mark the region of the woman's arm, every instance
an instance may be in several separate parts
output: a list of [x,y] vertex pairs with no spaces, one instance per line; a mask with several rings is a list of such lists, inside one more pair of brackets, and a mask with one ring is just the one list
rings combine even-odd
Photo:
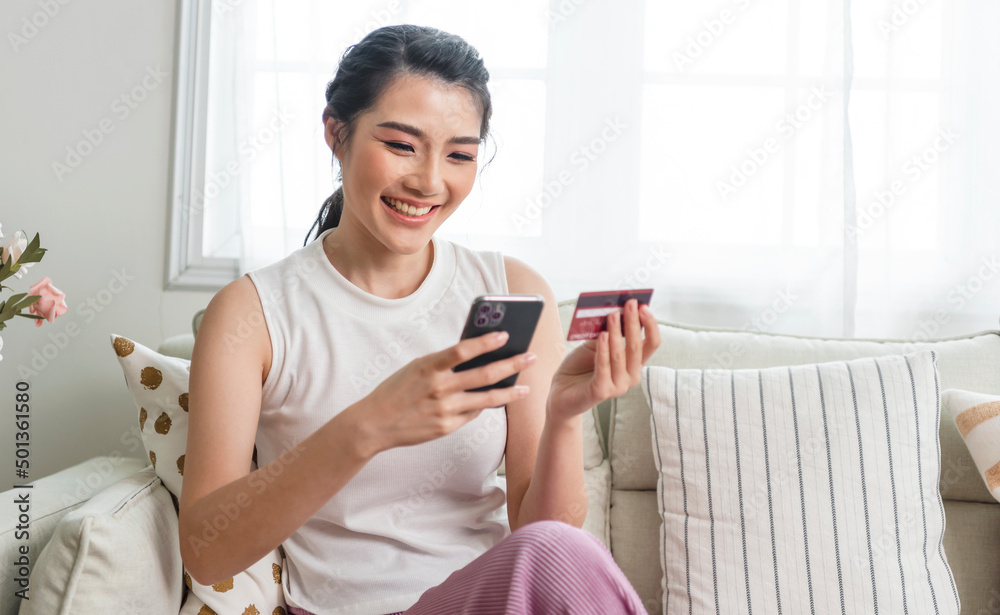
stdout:
[[270,367],[270,342],[257,292],[249,278],[241,278],[218,293],[207,309],[195,345],[189,394],[189,426],[184,485],[180,506],[180,546],[182,558],[192,576],[201,584],[210,585],[246,569],[288,538],[362,469],[380,451],[417,444],[445,436],[477,417],[483,409],[506,405],[524,396],[519,387],[476,392],[466,392],[523,371],[530,363],[523,354],[456,374],[452,368],[505,343],[497,336],[479,336],[414,360],[379,384],[370,394],[336,415],[309,437],[262,468],[248,474],[261,404],[262,385]]
[[[180,547],[183,561],[194,579],[207,586],[243,571],[284,541],[363,468],[372,454],[365,450],[357,434],[354,406],[343,411],[309,437],[267,465],[248,474],[261,405],[262,384],[270,365],[270,342],[260,301],[250,278],[243,277],[219,291],[206,310],[194,347],[189,394],[189,426],[183,490],[180,502]],[[261,323],[247,332],[247,323]]]
[[530,386],[530,393],[524,398],[507,404],[508,432],[505,460],[508,518],[511,531],[537,520],[559,520],[581,528],[587,512],[587,496],[584,480],[582,444],[582,417],[578,415],[568,419],[547,418],[547,404],[553,376],[565,354],[557,303],[553,291],[545,279],[523,262],[511,257],[504,257],[509,292],[513,294],[527,293],[543,295],[545,305],[529,350],[538,356],[536,364],[521,373],[516,383]]

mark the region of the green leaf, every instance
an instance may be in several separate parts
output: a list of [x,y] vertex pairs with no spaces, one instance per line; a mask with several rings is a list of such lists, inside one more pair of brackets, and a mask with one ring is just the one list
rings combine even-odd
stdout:
[[5,262],[4,260],[0,266],[0,281],[2,281],[13,275],[12,263],[13,259],[9,256]]
[[12,296],[2,303],[0,303],[0,322],[8,320],[16,315],[20,315],[21,310],[25,309],[40,299],[40,296],[36,295],[29,296],[25,293],[19,293]]
[[23,299],[21,302],[14,307],[19,311],[27,308],[35,303],[40,300],[41,296],[39,295],[29,295]]
[[18,260],[18,264],[27,263],[35,263],[40,262],[47,250],[40,247],[40,238],[38,232],[34,237],[29,243],[21,255]]

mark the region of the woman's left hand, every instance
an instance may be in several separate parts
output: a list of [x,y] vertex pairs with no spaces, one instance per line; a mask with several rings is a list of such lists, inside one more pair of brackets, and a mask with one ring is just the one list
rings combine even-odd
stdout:
[[606,400],[623,394],[640,381],[640,370],[661,343],[658,326],[650,307],[643,305],[640,310],[635,299],[629,299],[623,311],[608,315],[607,331],[601,333],[599,337],[585,342],[566,356],[553,377],[547,408],[550,419],[570,419]]

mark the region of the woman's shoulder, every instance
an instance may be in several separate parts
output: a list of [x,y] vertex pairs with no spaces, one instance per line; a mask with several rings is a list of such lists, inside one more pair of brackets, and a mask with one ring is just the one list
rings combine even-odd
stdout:
[[242,276],[228,284],[215,294],[207,306],[199,328],[195,346],[195,357],[205,356],[218,357],[220,352],[231,352],[238,342],[242,352],[254,360],[254,364],[270,362],[270,346],[266,327],[256,326],[264,323],[263,308],[255,286],[248,276]]
[[496,275],[504,278],[508,293],[515,294],[539,294],[547,298],[552,294],[551,288],[544,276],[524,261],[499,251],[489,250],[477,250],[459,243],[440,238],[441,241],[453,246],[458,260],[473,261],[479,263],[481,269],[496,271]]
[[229,283],[217,292],[213,297],[206,308],[205,317],[207,318],[210,314],[219,317],[226,318],[261,311],[261,302],[256,288],[249,275],[244,275]]
[[510,255],[502,255],[508,287],[510,294],[539,294],[547,299],[554,294],[546,278],[525,262]]

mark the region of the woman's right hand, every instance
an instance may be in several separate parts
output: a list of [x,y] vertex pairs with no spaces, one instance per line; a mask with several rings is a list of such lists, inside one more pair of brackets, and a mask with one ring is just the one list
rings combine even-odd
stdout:
[[506,333],[494,334],[465,339],[451,347],[413,360],[377,386],[359,405],[364,407],[357,415],[359,432],[371,455],[391,448],[418,444],[447,435],[477,417],[483,409],[501,406],[528,395],[528,386],[517,386],[474,392],[467,391],[495,383],[530,366],[535,360],[534,353],[524,353],[479,367],[455,373],[453,368],[475,357],[503,346],[507,342]]

